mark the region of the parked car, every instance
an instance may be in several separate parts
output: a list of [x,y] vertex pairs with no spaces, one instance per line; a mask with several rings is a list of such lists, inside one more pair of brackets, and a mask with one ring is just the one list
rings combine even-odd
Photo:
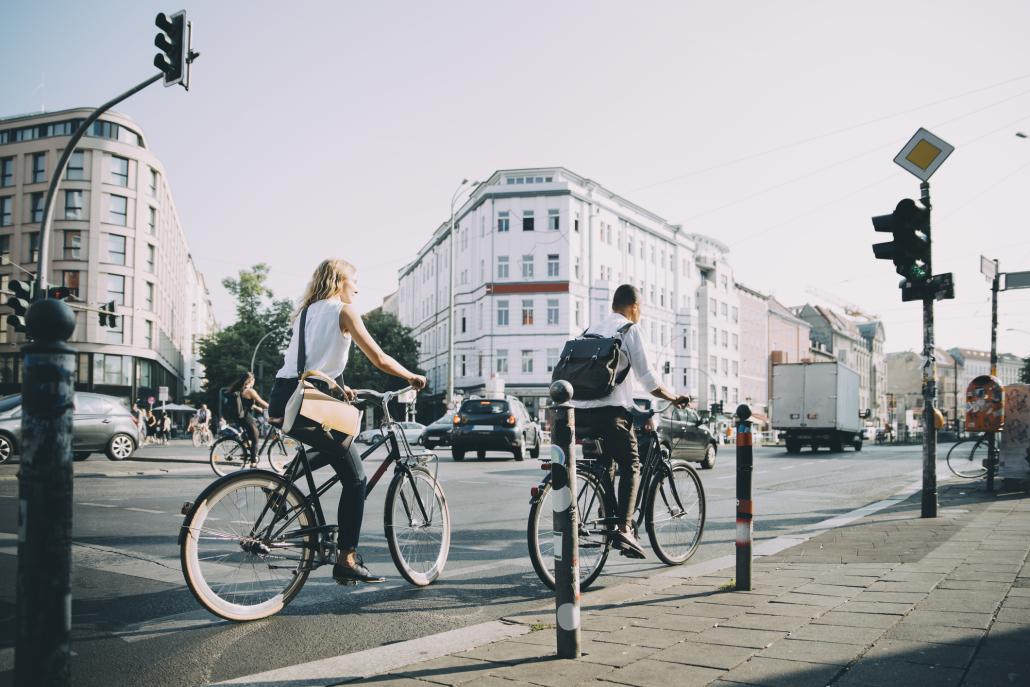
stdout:
[[511,396],[500,398],[474,398],[463,401],[453,421],[452,438],[452,456],[455,461],[463,460],[467,451],[474,451],[481,460],[489,450],[511,452],[516,461],[523,461],[527,452],[533,458],[539,457],[542,437],[538,426],[530,417],[524,405],[517,399]]
[[[73,437],[73,457],[75,461],[86,460],[92,453],[103,451],[110,460],[123,460],[130,457],[140,444],[140,430],[128,407],[118,398],[94,393],[76,392],[74,396]],[[21,452],[21,425],[22,399],[20,393],[0,398],[0,463],[6,462],[13,454]]]
[[358,443],[371,444],[375,438],[381,434],[381,430],[377,428],[361,431],[355,438],[354,441]]
[[[699,463],[702,468],[709,469],[714,468],[720,439],[711,428],[707,420],[698,415],[696,411],[690,408],[679,409],[671,405],[662,413],[657,429],[663,449],[670,452],[672,458]],[[635,403],[642,408],[652,408],[651,399],[635,399]]]
[[451,435],[453,424],[453,415],[448,413],[426,427],[422,435],[422,444],[427,448],[431,449],[440,445],[450,445],[451,441]]
[[399,424],[408,443],[411,444],[421,444],[424,431],[426,427],[420,423],[414,422],[401,422]]

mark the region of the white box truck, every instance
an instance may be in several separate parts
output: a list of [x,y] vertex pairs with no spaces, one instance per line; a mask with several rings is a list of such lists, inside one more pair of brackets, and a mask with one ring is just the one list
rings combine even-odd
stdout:
[[783,433],[788,453],[799,453],[804,446],[811,446],[814,451],[825,445],[837,453],[850,444],[858,452],[862,446],[862,421],[859,408],[859,373],[839,362],[777,364],[773,368],[773,393],[772,428]]

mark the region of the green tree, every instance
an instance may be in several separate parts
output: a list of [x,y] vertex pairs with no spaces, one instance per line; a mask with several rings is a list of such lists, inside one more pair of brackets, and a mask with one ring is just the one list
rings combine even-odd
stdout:
[[[409,370],[421,374],[418,364],[419,345],[411,335],[411,329],[401,324],[395,315],[387,313],[378,308],[362,316],[362,318],[371,336],[385,352]],[[400,389],[407,385],[405,380],[385,373],[377,369],[357,346],[353,346],[344,376],[345,383],[353,389],[364,388],[380,391]],[[391,408],[391,415],[397,418],[397,413],[401,412],[401,408]],[[422,396],[419,396],[419,415],[422,415]],[[375,416],[379,417],[380,413],[377,409]]]
[[236,301],[236,321],[200,342],[200,362],[204,365],[206,377],[205,394],[209,406],[218,409],[218,390],[230,384],[249,369],[256,344],[267,334],[258,351],[255,361],[256,388],[266,400],[276,373],[283,363],[282,351],[289,341],[290,321],[293,305],[289,299],[275,299],[273,292],[266,285],[270,267],[260,262],[249,269],[241,270],[236,278],[225,278],[222,283]]
[[1020,372],[1020,380],[1022,383],[1026,383],[1030,384],[1030,357],[1028,357],[1023,359],[1023,366]]

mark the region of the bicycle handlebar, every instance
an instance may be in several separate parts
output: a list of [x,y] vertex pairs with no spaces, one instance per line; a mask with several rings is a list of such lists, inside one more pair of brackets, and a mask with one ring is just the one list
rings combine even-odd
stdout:
[[411,385],[398,390],[381,392],[370,389],[356,389],[352,390],[359,398],[364,397],[368,399],[374,399],[381,400],[385,418],[392,420],[388,410],[388,405],[390,401],[397,397],[410,391],[417,391]]

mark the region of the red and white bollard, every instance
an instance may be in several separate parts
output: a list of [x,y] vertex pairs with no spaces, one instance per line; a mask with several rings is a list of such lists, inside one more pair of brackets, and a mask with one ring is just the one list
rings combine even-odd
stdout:
[[739,422],[736,429],[736,497],[737,501],[736,520],[736,569],[735,588],[739,591],[751,591],[752,550],[753,546],[753,506],[752,493],[753,449],[750,417],[751,412],[748,406],[742,404],[735,410]]

